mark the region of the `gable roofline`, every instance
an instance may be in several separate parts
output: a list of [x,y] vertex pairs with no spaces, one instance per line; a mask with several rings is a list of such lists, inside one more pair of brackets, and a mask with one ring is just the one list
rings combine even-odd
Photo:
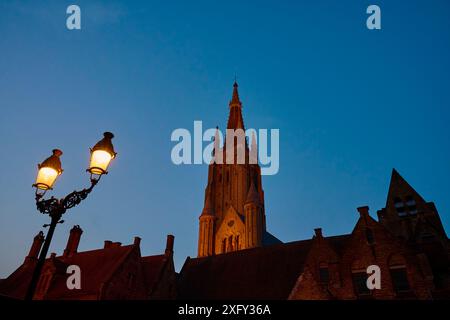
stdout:
[[402,187],[410,190],[414,195],[418,197],[421,201],[426,202],[420,194],[405,180],[395,168],[392,169],[391,177],[388,190],[385,207],[388,207],[390,198],[394,196],[393,192],[395,187]]

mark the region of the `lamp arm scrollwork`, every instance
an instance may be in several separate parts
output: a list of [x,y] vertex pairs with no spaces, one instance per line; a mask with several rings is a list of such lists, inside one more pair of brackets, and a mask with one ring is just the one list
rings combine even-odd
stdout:
[[98,182],[98,180],[91,179],[91,186],[80,191],[74,191],[63,198],[59,200],[53,197],[49,199],[42,199],[42,195],[36,195],[36,206],[39,211],[44,214],[48,214],[51,216],[56,214],[61,215],[68,209],[72,208],[81,203],[89,194],[93,189]]

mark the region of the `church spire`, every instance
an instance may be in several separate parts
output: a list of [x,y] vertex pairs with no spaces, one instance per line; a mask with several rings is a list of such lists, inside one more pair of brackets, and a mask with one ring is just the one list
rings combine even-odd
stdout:
[[233,85],[233,91],[232,98],[229,104],[230,112],[228,122],[227,129],[241,129],[245,130],[244,128],[244,124],[241,110],[242,108],[242,104],[239,98],[238,87],[238,85],[236,81],[235,81]]
[[230,108],[234,106],[242,107],[241,102],[239,98],[238,87],[238,86],[237,82],[235,81],[233,85],[233,90],[232,99],[229,104]]

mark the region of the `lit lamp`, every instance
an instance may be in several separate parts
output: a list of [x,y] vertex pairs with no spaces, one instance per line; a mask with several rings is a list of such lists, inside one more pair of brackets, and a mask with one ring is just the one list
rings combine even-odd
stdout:
[[108,173],[107,169],[112,159],[114,159],[116,155],[114,148],[111,141],[114,136],[111,132],[105,132],[103,139],[96,143],[94,147],[91,150],[91,158],[89,168],[86,170],[91,173],[91,180],[95,176],[99,176],[95,180],[99,179],[101,175]]
[[58,149],[54,149],[52,155],[45,160],[40,164],[38,164],[38,173],[36,181],[33,185],[37,190],[35,191],[41,190],[45,191],[51,189],[55,183],[56,179],[62,172],[61,162],[59,157],[62,155],[62,151]]

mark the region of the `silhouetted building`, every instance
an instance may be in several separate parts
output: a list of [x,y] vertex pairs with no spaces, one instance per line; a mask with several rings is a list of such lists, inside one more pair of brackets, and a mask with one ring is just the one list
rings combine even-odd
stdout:
[[[75,226],[71,229],[66,248],[62,256],[56,256],[53,252],[45,263],[36,290],[34,300],[96,300],[169,299],[175,297],[175,282],[176,278],[173,261],[173,248],[174,238],[171,234],[167,238],[165,254],[142,257],[140,250],[140,237],[135,237],[132,245],[123,245],[119,242],[105,241],[104,248],[95,250],[81,252],[77,251],[82,231],[79,226]],[[36,264],[39,252],[45,237],[41,231],[34,239],[30,251],[22,265],[0,284],[0,294],[14,298],[23,299],[31,279],[32,273]],[[81,289],[69,289],[66,282],[71,273],[67,273],[68,267],[72,265],[79,266],[81,273]]]

